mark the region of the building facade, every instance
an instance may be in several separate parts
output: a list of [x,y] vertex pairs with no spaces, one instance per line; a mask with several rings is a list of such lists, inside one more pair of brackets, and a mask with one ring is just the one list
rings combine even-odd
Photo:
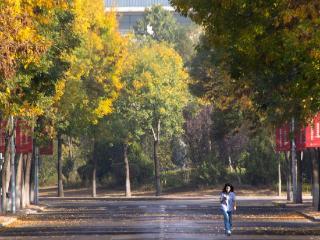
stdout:
[[[174,12],[174,8],[170,4],[168,0],[105,0],[106,11],[111,11],[113,8],[117,13],[119,25],[119,29],[121,33],[127,33],[133,30],[133,27],[139,19],[143,18],[145,9],[153,6],[154,5],[162,5],[166,10]],[[182,17],[177,13],[173,13],[176,17],[177,21],[183,24],[189,24],[189,19]]]
[[109,7],[111,6],[116,7],[149,7],[156,4],[156,5],[169,6],[170,6],[170,4],[168,0],[105,0],[106,6]]

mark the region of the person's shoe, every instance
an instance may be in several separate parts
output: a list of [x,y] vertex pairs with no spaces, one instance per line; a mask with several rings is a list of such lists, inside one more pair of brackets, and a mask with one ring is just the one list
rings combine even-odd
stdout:
[[231,231],[229,231],[231,230],[227,231],[227,236],[231,236]]

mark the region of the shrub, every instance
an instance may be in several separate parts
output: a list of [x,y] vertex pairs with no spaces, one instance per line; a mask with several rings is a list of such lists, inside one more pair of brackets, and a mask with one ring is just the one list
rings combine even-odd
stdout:
[[197,168],[196,175],[194,181],[195,181],[200,184],[208,185],[212,185],[217,184],[221,182],[224,182],[226,178],[227,172],[224,166],[222,161],[215,155],[211,153]]

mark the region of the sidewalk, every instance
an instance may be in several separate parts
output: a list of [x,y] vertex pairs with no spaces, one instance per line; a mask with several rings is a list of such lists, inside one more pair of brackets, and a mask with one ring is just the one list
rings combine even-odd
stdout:
[[8,213],[8,214],[4,216],[0,216],[0,228],[5,227],[13,223],[21,217],[29,214],[36,213],[44,211],[44,209],[47,207],[44,205],[38,205],[40,206],[35,205],[31,205],[26,208],[18,211],[17,212],[16,214]]
[[320,212],[313,209],[315,208],[312,207],[308,207],[302,210],[298,211],[297,212],[305,217],[310,220],[316,222],[320,222]]
[[312,221],[316,222],[320,222],[320,211],[317,211],[313,208],[312,203],[312,197],[309,195],[305,196],[303,196],[303,203],[297,204],[292,203],[285,200],[275,201],[273,201],[273,204],[278,207],[289,208],[294,208],[297,213]]
[[0,228],[5,227],[11,224],[17,220],[18,218],[15,216],[0,216]]

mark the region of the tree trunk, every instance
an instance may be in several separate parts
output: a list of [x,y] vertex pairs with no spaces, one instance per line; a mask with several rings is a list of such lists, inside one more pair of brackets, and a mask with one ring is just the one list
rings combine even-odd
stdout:
[[311,149],[310,152],[311,157],[312,161],[312,189],[313,203],[313,207],[318,211],[320,210],[319,205],[319,193],[320,195],[319,188],[319,163],[318,150],[316,149]]
[[93,150],[92,159],[93,163],[92,180],[92,197],[96,198],[95,197],[97,196],[96,189],[96,178],[97,164],[97,160],[95,152],[96,150],[96,143],[94,139]]
[[9,161],[9,157],[10,159],[9,152],[9,145],[6,144],[6,146],[3,166],[2,169],[2,207],[2,213],[6,213],[7,211],[7,196],[6,198],[7,192],[7,178],[8,172],[7,170],[9,166],[10,168]]
[[21,206],[22,188],[22,181],[23,173],[22,175],[23,167],[23,163],[22,154],[17,154],[18,163],[17,164],[16,184],[16,209],[18,210],[20,209],[22,205]]
[[25,180],[26,170],[27,154],[22,154],[22,162],[21,166],[22,164],[21,171],[21,208],[24,208],[26,206],[25,193]]
[[63,185],[62,170],[62,138],[61,133],[58,132],[57,136],[58,144],[58,163],[57,167],[58,173],[58,197],[64,197]]
[[241,177],[239,172],[237,166],[232,167],[233,166],[231,166],[234,171],[236,175],[238,183],[240,186],[242,184]]
[[11,211],[14,215],[16,212],[16,177],[15,170],[16,172],[15,165],[15,125],[13,116],[10,117],[11,123],[11,131],[12,131],[10,139],[10,158],[11,182],[11,188],[10,192],[11,206]]
[[11,192],[9,190],[11,175],[11,163],[10,165],[11,158],[11,154],[9,154],[9,159],[6,169],[6,191],[7,193]]
[[281,173],[281,161],[279,156],[278,155],[277,153],[278,161],[278,196],[281,196],[282,188]]
[[319,188],[320,182],[320,148],[318,148],[314,150],[315,152],[315,157],[317,164],[317,170],[318,176],[317,183],[318,189],[317,196],[318,202],[316,206],[315,206],[317,211],[320,211],[320,186]]
[[237,165],[235,161],[232,161],[230,154],[228,157],[228,160],[230,171],[231,172],[233,173],[234,172],[237,178],[238,184],[241,185],[242,183],[240,174],[238,170]]
[[160,196],[161,192],[160,171],[160,165],[157,153],[158,151],[159,141],[157,140],[155,141],[154,142],[154,158],[155,174],[155,178],[156,192],[156,196]]
[[[293,203],[299,203],[298,190],[298,180],[297,182],[298,174],[298,169],[296,149],[294,137],[291,141],[292,143],[291,153],[292,171],[292,178],[293,196]],[[295,131],[295,122],[293,117],[292,119],[292,123],[291,132],[294,133]]]
[[286,176],[286,180],[287,184],[286,183],[287,193],[287,201],[292,201],[292,187],[291,182],[292,184],[291,171],[291,162],[290,160],[287,152],[284,153],[287,166]]
[[131,192],[130,175],[130,171],[128,157],[128,144],[126,143],[125,142],[123,151],[124,155],[125,170],[126,180],[125,178],[126,184],[126,197],[131,197]]
[[156,196],[160,196],[161,194],[161,188],[160,169],[160,162],[158,156],[158,150],[160,139],[160,128],[161,123],[159,119],[157,122],[157,125],[156,132],[153,127],[151,129],[153,134],[154,140],[153,156],[154,158],[155,177],[155,184],[156,192]]
[[39,186],[38,179],[39,181],[39,156],[40,158],[39,151],[39,147],[35,145],[34,150],[35,148],[34,165],[34,201],[33,201],[36,206],[38,204]]
[[32,155],[33,154],[27,154],[26,165],[25,176],[24,183],[25,181],[24,196],[25,202],[25,206],[29,206],[30,202],[30,187],[31,179],[30,177],[31,173]]
[[[69,135],[68,137],[68,159],[69,161],[73,161],[73,157],[72,146],[72,139]],[[64,177],[66,177],[68,182],[69,182],[69,177],[70,175],[69,172],[67,176]]]
[[93,165],[92,180],[92,197],[96,198],[95,197],[97,196],[96,191],[96,175],[97,165],[97,161],[95,157],[93,157]]
[[296,203],[302,203],[302,164],[303,156],[303,152],[297,152],[297,199]]

